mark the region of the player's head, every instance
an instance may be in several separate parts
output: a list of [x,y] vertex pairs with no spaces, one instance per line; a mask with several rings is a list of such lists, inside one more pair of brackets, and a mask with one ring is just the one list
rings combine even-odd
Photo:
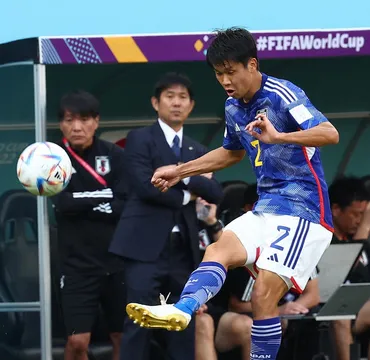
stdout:
[[84,149],[92,144],[96,129],[98,128],[99,122],[99,101],[91,94],[81,90],[69,93],[63,96],[60,101],[58,115],[60,122],[60,130],[62,131],[63,135],[71,145],[73,147],[77,149]]
[[355,177],[342,177],[334,181],[329,188],[329,194],[334,224],[336,232],[345,235],[354,235],[357,230],[367,206],[369,199],[369,195],[362,179]]
[[191,112],[194,106],[194,96],[191,83],[188,77],[182,74],[174,73],[167,73],[157,82],[154,89],[154,93],[151,99],[152,105],[158,114],[159,118],[177,131],[181,128],[184,122]]
[[207,51],[206,59],[208,64],[215,70],[216,77],[229,96],[236,98],[248,98],[248,95],[255,89],[259,67],[256,43],[250,32],[242,28],[229,28],[229,29],[218,31]]

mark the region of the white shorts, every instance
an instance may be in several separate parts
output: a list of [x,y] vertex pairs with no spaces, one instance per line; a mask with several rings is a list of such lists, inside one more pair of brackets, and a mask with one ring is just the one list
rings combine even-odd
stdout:
[[330,244],[332,237],[332,233],[328,230],[319,224],[313,223],[301,218],[286,215],[262,214],[255,214],[251,212],[247,212],[227,225],[224,230],[232,231],[239,239],[247,251],[247,259],[246,266],[253,277],[256,278],[260,269],[268,270],[277,274],[287,283],[288,287],[296,290],[297,292],[302,293],[309,279],[325,250]]

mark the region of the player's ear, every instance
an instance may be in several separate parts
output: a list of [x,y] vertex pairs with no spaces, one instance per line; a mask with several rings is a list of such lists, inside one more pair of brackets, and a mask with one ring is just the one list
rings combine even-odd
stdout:
[[337,217],[339,214],[341,210],[341,209],[338,204],[333,204],[331,208],[333,217]]
[[255,71],[259,68],[258,67],[257,59],[253,58],[251,58],[248,63],[248,70],[251,71]]
[[154,96],[152,98],[151,96],[151,101],[152,105],[156,112],[158,112],[159,104],[159,103],[158,99]]

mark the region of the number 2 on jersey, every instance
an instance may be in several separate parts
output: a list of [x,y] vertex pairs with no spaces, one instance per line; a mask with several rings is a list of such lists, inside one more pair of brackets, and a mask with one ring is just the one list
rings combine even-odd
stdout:
[[255,140],[251,142],[251,145],[255,148],[257,148],[257,154],[254,161],[255,167],[258,167],[263,165],[263,163],[260,159],[261,154],[261,150],[259,140]]

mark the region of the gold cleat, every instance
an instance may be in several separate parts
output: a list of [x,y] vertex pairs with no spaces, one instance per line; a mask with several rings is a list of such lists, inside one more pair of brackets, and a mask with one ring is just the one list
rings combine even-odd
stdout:
[[169,331],[181,331],[185,329],[188,325],[191,319],[190,315],[178,309],[172,305],[167,304],[154,306],[149,306],[133,303],[131,303],[126,306],[126,311],[130,319],[134,320],[134,324],[140,324],[141,327],[155,329],[165,329]]

